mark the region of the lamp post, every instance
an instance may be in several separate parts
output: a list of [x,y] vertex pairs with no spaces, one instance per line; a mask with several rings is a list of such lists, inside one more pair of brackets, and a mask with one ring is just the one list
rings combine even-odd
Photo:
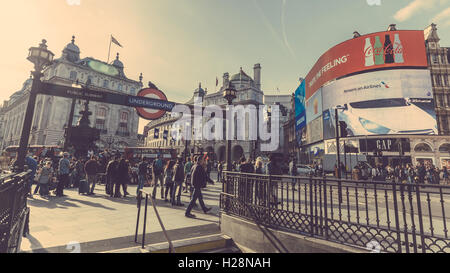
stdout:
[[[236,90],[231,83],[230,81],[228,85],[228,86],[223,93],[223,97],[227,100],[228,104],[227,111],[231,111],[231,108],[232,102],[236,97]],[[226,163],[227,161],[226,169],[227,171],[231,171],[231,139],[227,139],[226,154]],[[231,125],[231,120],[230,120],[227,127]],[[232,128],[227,128],[228,131]]]
[[41,78],[43,75],[42,71],[53,62],[54,54],[47,49],[46,40],[42,40],[42,43],[37,47],[30,47],[27,59],[34,64],[34,71],[32,72],[33,80],[31,89],[26,110],[18,152],[16,164],[16,171],[20,172],[24,170],[25,158],[27,151],[28,144],[32,122],[35,106],[36,99],[41,83]]
[[[339,105],[335,107],[335,119],[336,137],[336,143],[337,161],[337,174],[339,179],[341,179],[340,158],[340,139],[339,135],[340,135],[339,121],[338,110],[341,110],[346,108],[344,107]],[[344,148],[345,150],[345,147]]]

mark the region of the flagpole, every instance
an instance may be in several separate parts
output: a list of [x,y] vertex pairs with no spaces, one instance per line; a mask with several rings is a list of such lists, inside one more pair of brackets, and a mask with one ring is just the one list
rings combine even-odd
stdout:
[[111,34],[109,48],[108,55],[108,59],[107,63],[109,64],[110,57],[110,53],[112,40],[112,36]]

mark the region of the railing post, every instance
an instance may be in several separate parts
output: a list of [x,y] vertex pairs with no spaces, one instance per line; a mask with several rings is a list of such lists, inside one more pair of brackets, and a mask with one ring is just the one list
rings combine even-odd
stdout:
[[314,236],[314,216],[313,199],[313,194],[312,183],[313,183],[312,179],[312,175],[310,175],[309,180],[309,187],[310,205],[310,222],[311,236]]
[[135,239],[135,243],[139,242],[137,241],[138,233],[138,229],[140,217],[141,205],[142,201],[141,203],[141,198],[143,193],[141,189],[138,195],[138,202],[137,207],[138,205],[137,221],[136,226]]
[[423,222],[423,218],[421,204],[420,191],[420,187],[416,187],[416,197],[418,212],[417,210],[418,215],[419,225],[419,229],[421,241],[422,249],[422,253],[426,253],[424,233]]
[[323,183],[322,181],[323,188],[323,192],[324,196],[323,200],[324,204],[324,224],[323,228],[325,229],[325,237],[327,241],[328,239],[328,222],[327,205],[327,190],[326,192],[327,185],[326,180],[326,176],[323,176]]
[[145,208],[144,220],[143,231],[142,245],[142,249],[145,249],[145,241],[146,231],[147,215],[148,199],[148,193],[146,193]]
[[393,190],[393,198],[394,212],[397,237],[398,251],[398,253],[402,253],[402,248],[401,239],[400,228],[398,210],[397,191],[397,185],[395,181],[392,182]]

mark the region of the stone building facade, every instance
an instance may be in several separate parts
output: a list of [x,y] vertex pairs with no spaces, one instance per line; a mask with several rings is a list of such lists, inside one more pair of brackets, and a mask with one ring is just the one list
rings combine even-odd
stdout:
[[[280,105],[281,116],[280,125],[280,130],[287,117],[288,108],[290,108],[290,96],[281,95],[267,96],[267,100],[261,87],[261,68],[260,64],[255,64],[253,70],[253,78],[251,77],[241,69],[238,73],[231,76],[228,72],[223,75],[222,85],[216,92],[208,93],[208,90],[202,88],[200,83],[198,88],[194,90],[193,97],[184,104],[192,106],[196,100],[201,99],[203,108],[209,105],[216,105],[225,110],[227,102],[223,97],[223,92],[230,82],[237,91],[237,97],[233,102],[234,106],[241,105],[245,106],[254,105],[257,109],[261,105],[268,105],[269,107],[274,104]],[[180,155],[185,150],[186,142],[182,139],[175,141],[169,139],[170,137],[166,140],[160,137],[154,138],[155,128],[161,135],[165,131],[170,131],[174,122],[175,122],[181,117],[173,117],[168,114],[158,120],[149,122],[145,130],[149,132],[147,137],[146,144],[148,148],[159,148],[163,149],[168,148],[177,149]],[[255,157],[261,154],[259,140],[248,140],[249,134],[250,123],[258,124],[259,119],[264,119],[268,117],[257,117],[253,119],[247,114],[245,118],[245,140],[233,140],[231,155],[233,161],[238,161],[243,155],[247,158]],[[194,140],[195,128],[191,128],[192,136],[192,140],[188,141],[188,151],[196,153],[207,153],[211,155],[214,160],[226,161],[226,140]],[[284,136],[281,133],[279,143],[283,144]],[[223,125],[225,135],[226,125]],[[281,147],[277,151],[282,152]],[[208,121],[205,118],[203,122]]]
[[450,135],[450,58],[450,48],[440,46],[440,39],[437,33],[437,28],[436,24],[432,24],[425,29],[424,33],[426,42],[426,46],[429,69],[431,72],[433,91],[434,95],[439,135]]
[[[71,86],[78,81],[82,85],[90,80],[90,89],[100,91],[111,92],[134,95],[142,88],[142,74],[139,81],[135,81],[126,77],[123,64],[119,59],[119,53],[114,61],[110,64],[89,57],[81,59],[79,47],[75,43],[75,38],[63,49],[61,57],[57,59],[48,67],[44,71],[43,81],[65,86]],[[124,147],[137,145],[138,126],[139,118],[134,108],[95,102],[89,102],[89,110],[93,113],[90,117],[90,125],[101,130],[101,138],[96,144],[99,149],[109,148],[116,149],[123,149]],[[70,111],[72,99],[42,95],[37,95],[30,139],[30,145],[62,145],[64,141],[65,129],[68,125]],[[16,92],[3,104],[4,125],[2,147],[18,145],[20,138],[32,80],[28,79],[20,90]],[[74,112],[73,125],[76,126],[83,106],[81,101],[77,101]]]

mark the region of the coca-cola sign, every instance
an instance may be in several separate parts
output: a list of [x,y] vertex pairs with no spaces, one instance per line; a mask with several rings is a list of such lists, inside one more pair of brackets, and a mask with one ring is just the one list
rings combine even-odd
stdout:
[[417,31],[405,30],[403,31],[393,31],[374,33],[349,40],[337,45],[322,55],[308,74],[306,78],[306,99],[310,98],[319,88],[327,82],[341,77],[360,72],[383,69],[388,69],[394,67],[423,68],[427,68],[427,62],[425,44],[423,31]]

